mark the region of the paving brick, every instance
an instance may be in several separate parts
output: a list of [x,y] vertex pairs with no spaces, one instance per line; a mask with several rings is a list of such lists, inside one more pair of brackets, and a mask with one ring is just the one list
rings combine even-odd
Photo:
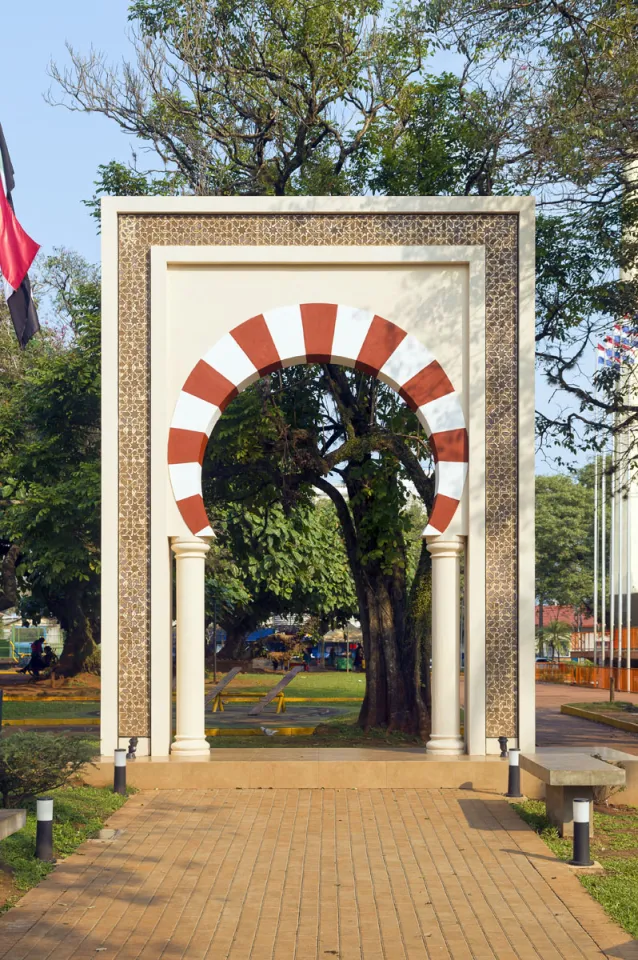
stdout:
[[403,789],[207,790],[139,793],[108,822],[122,832],[109,844],[87,843],[0,919],[0,958],[11,960],[82,960],[103,955],[107,960],[396,960],[594,960],[609,955],[638,960],[638,945],[609,920],[569,871],[554,859],[540,839],[522,823],[504,800],[466,791]]

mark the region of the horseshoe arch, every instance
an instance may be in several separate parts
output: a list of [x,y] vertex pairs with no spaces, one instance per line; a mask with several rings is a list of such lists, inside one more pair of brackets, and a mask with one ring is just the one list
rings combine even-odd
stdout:
[[190,532],[203,538],[212,535],[202,496],[201,471],[206,446],[213,429],[225,408],[246,386],[270,372],[296,364],[333,362],[356,368],[374,376],[391,386],[416,414],[429,436],[435,463],[435,499],[424,535],[435,536],[445,532],[453,518],[461,498],[468,467],[468,434],[460,400],[449,378],[432,353],[413,335],[371,311],[327,303],[306,303],[272,309],[245,321],[223,336],[196,364],[186,380],[177,401],[169,431],[168,461],[171,483],[177,506]]

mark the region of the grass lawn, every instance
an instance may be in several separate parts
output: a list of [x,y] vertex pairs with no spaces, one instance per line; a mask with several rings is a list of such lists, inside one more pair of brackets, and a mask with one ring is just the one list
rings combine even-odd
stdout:
[[[106,820],[126,802],[126,798],[113,793],[111,789],[82,786],[61,787],[49,793],[54,799],[54,823],[53,827],[54,855],[57,859],[63,859],[72,854],[82,842],[96,835]],[[16,902],[22,894],[36,885],[52,870],[54,865],[43,863],[34,859],[36,825],[35,800],[27,804],[27,822],[23,829],[0,842],[0,902],[5,903],[0,909],[6,910]]]
[[588,702],[582,702],[570,703],[569,706],[593,712],[608,713],[616,712],[628,714],[628,719],[634,718],[638,719],[638,705],[619,700],[611,702],[607,700]]
[[[594,813],[594,834],[591,845],[592,858],[598,861],[604,868],[604,874],[597,876],[578,875],[580,882],[603,907],[610,917],[617,922],[634,938],[638,938],[638,808],[630,807],[608,808],[598,807]],[[556,856],[563,860],[570,860],[572,853],[572,841],[558,837],[557,829],[550,825],[545,814],[545,804],[541,801],[526,800],[512,805],[522,818],[533,827]]]
[[[349,673],[337,671],[299,673],[285,689],[286,696],[314,698],[345,697],[355,697],[363,699],[365,692],[365,675],[358,673]],[[238,695],[250,693],[265,694],[277,684],[284,674],[279,672],[268,674],[240,674],[231,681],[225,692],[231,695]],[[212,672],[207,671],[207,688],[214,686]],[[223,675],[218,673],[218,680],[221,680]]]
[[100,717],[100,702],[40,702],[36,701],[18,702],[4,702],[3,709],[3,719],[21,719],[58,718],[63,719],[79,717]]

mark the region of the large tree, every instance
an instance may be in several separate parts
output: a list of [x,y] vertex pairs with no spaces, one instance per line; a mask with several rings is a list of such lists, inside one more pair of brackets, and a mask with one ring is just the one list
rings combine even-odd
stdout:
[[[97,193],[107,193],[128,183],[134,193],[156,192],[160,178],[168,189],[200,194],[318,194],[362,191],[500,193],[543,188],[555,175],[557,156],[548,157],[547,136],[526,137],[526,127],[549,130],[533,99],[551,102],[535,63],[516,63],[516,50],[527,41],[517,17],[526,13],[551,25],[534,33],[553,58],[550,72],[559,90],[561,57],[551,45],[565,23],[556,4],[514,4],[511,20],[515,43],[509,45],[506,18],[492,18],[493,49],[479,30],[487,16],[511,5],[476,0],[473,17],[463,16],[472,4],[405,4],[388,17],[380,4],[264,0],[239,6],[210,0],[139,0],[130,8],[137,39],[135,62],[112,70],[99,54],[81,55],[71,49],[71,67],[51,70],[68,108],[107,115],[151,150],[161,163],[145,177],[112,164],[103,167]],[[250,456],[257,484],[267,474],[283,502],[311,483],[331,496],[341,521],[367,641],[368,691],[361,718],[364,726],[381,722],[407,729],[427,730],[427,653],[420,642],[428,606],[428,555],[422,548],[414,584],[409,589],[405,569],[405,481],[411,481],[428,508],[433,498],[427,446],[414,418],[387,390],[363,376],[327,364],[298,375],[292,371],[266,380],[248,394],[264,413]],[[599,204],[600,215],[583,205],[576,214],[563,203],[540,224],[538,354],[552,383],[571,392],[581,408],[542,426],[563,445],[580,442],[579,427],[597,429],[607,411],[620,409],[621,394],[611,372],[602,377],[598,397],[575,374],[603,311],[615,317],[631,297],[614,275],[621,253],[621,224],[628,208],[617,182],[611,205]],[[423,71],[424,43],[442,42],[454,36],[465,62],[457,77],[427,77]],[[217,479],[240,463],[241,449],[226,457],[217,428],[210,450]],[[348,491],[347,503],[329,480],[339,471]],[[493,68],[497,47],[511,69]],[[562,132],[572,121],[553,110]],[[225,414],[246,410],[239,398]],[[576,59],[567,72],[572,79],[578,72]],[[586,176],[577,199],[586,199]],[[580,126],[583,149],[592,150]],[[605,159],[604,176],[614,167]]]
[[539,624],[540,631],[547,626],[544,620],[544,608],[547,603],[578,607],[591,604],[593,593],[593,493],[592,487],[565,475],[536,477],[536,593],[540,609]]
[[96,650],[95,643],[99,638],[99,605],[100,291],[97,273],[77,256],[61,250],[45,262],[42,281],[52,299],[57,324],[32,341],[23,354],[17,354],[9,340],[3,339],[3,365],[11,375],[0,379],[0,539],[12,545],[6,555],[19,559],[16,573],[21,590],[9,599],[29,598],[29,610],[56,615],[67,634],[60,668],[75,673]]
[[620,0],[424,0],[432,27],[441,46],[455,49],[465,60],[460,70],[462,96],[469,107],[479,92],[504,104],[500,124],[505,136],[494,138],[493,164],[500,175],[499,191],[535,193],[543,211],[538,248],[540,307],[538,318],[538,363],[556,397],[550,413],[543,411],[538,420],[541,441],[570,449],[604,446],[610,433],[634,427],[638,414],[637,369],[593,371],[594,347],[615,320],[637,325],[638,302],[638,6]]
[[52,66],[52,75],[63,92],[63,102],[71,109],[101,113],[111,118],[125,131],[149,146],[187,191],[199,194],[349,193],[347,167],[378,118],[393,107],[408,78],[420,69],[426,44],[423,23],[408,3],[385,15],[380,0],[248,0],[242,4],[206,0],[135,0],[129,9],[135,37],[135,60],[113,69],[97,51],[85,56],[69,47],[71,67]]
[[[413,490],[429,508],[433,500],[433,480],[427,440],[414,415],[394,392],[366,374],[329,364],[306,367],[293,367],[265,378],[233,400],[215,428],[204,462],[204,497],[207,502],[267,503],[277,500],[288,511],[308,498],[313,487],[323,491],[335,506],[355,587],[367,663],[366,694],[359,721],[366,728],[379,724],[426,733],[428,728],[429,630],[429,557],[422,540],[415,555],[413,540],[414,510],[408,509]],[[337,477],[345,487],[346,497],[333,481]]]
[[290,509],[284,509],[277,497],[250,505],[228,498],[207,504],[215,535],[207,561],[207,613],[210,620],[216,602],[218,623],[225,629],[228,637],[219,655],[236,659],[246,654],[246,637],[273,615],[309,615],[321,622],[326,629],[341,625],[357,613],[356,595],[337,517],[331,503],[307,496]]

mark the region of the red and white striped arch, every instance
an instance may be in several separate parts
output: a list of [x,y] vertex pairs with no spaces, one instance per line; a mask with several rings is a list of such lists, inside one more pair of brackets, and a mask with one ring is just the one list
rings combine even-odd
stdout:
[[459,504],[467,472],[468,438],[462,407],[453,386],[438,362],[424,345],[395,324],[367,310],[325,303],[310,303],[276,308],[247,320],[222,337],[194,367],[180,392],[169,431],[168,459],[171,482],[177,505],[189,531],[198,536],[212,535],[202,496],[201,466],[210,433],[227,405],[250,383],[271,372],[293,364],[331,362],[354,367],[375,376],[392,386],[415,412],[429,435],[435,461],[435,498],[425,535],[439,535],[447,529]]

